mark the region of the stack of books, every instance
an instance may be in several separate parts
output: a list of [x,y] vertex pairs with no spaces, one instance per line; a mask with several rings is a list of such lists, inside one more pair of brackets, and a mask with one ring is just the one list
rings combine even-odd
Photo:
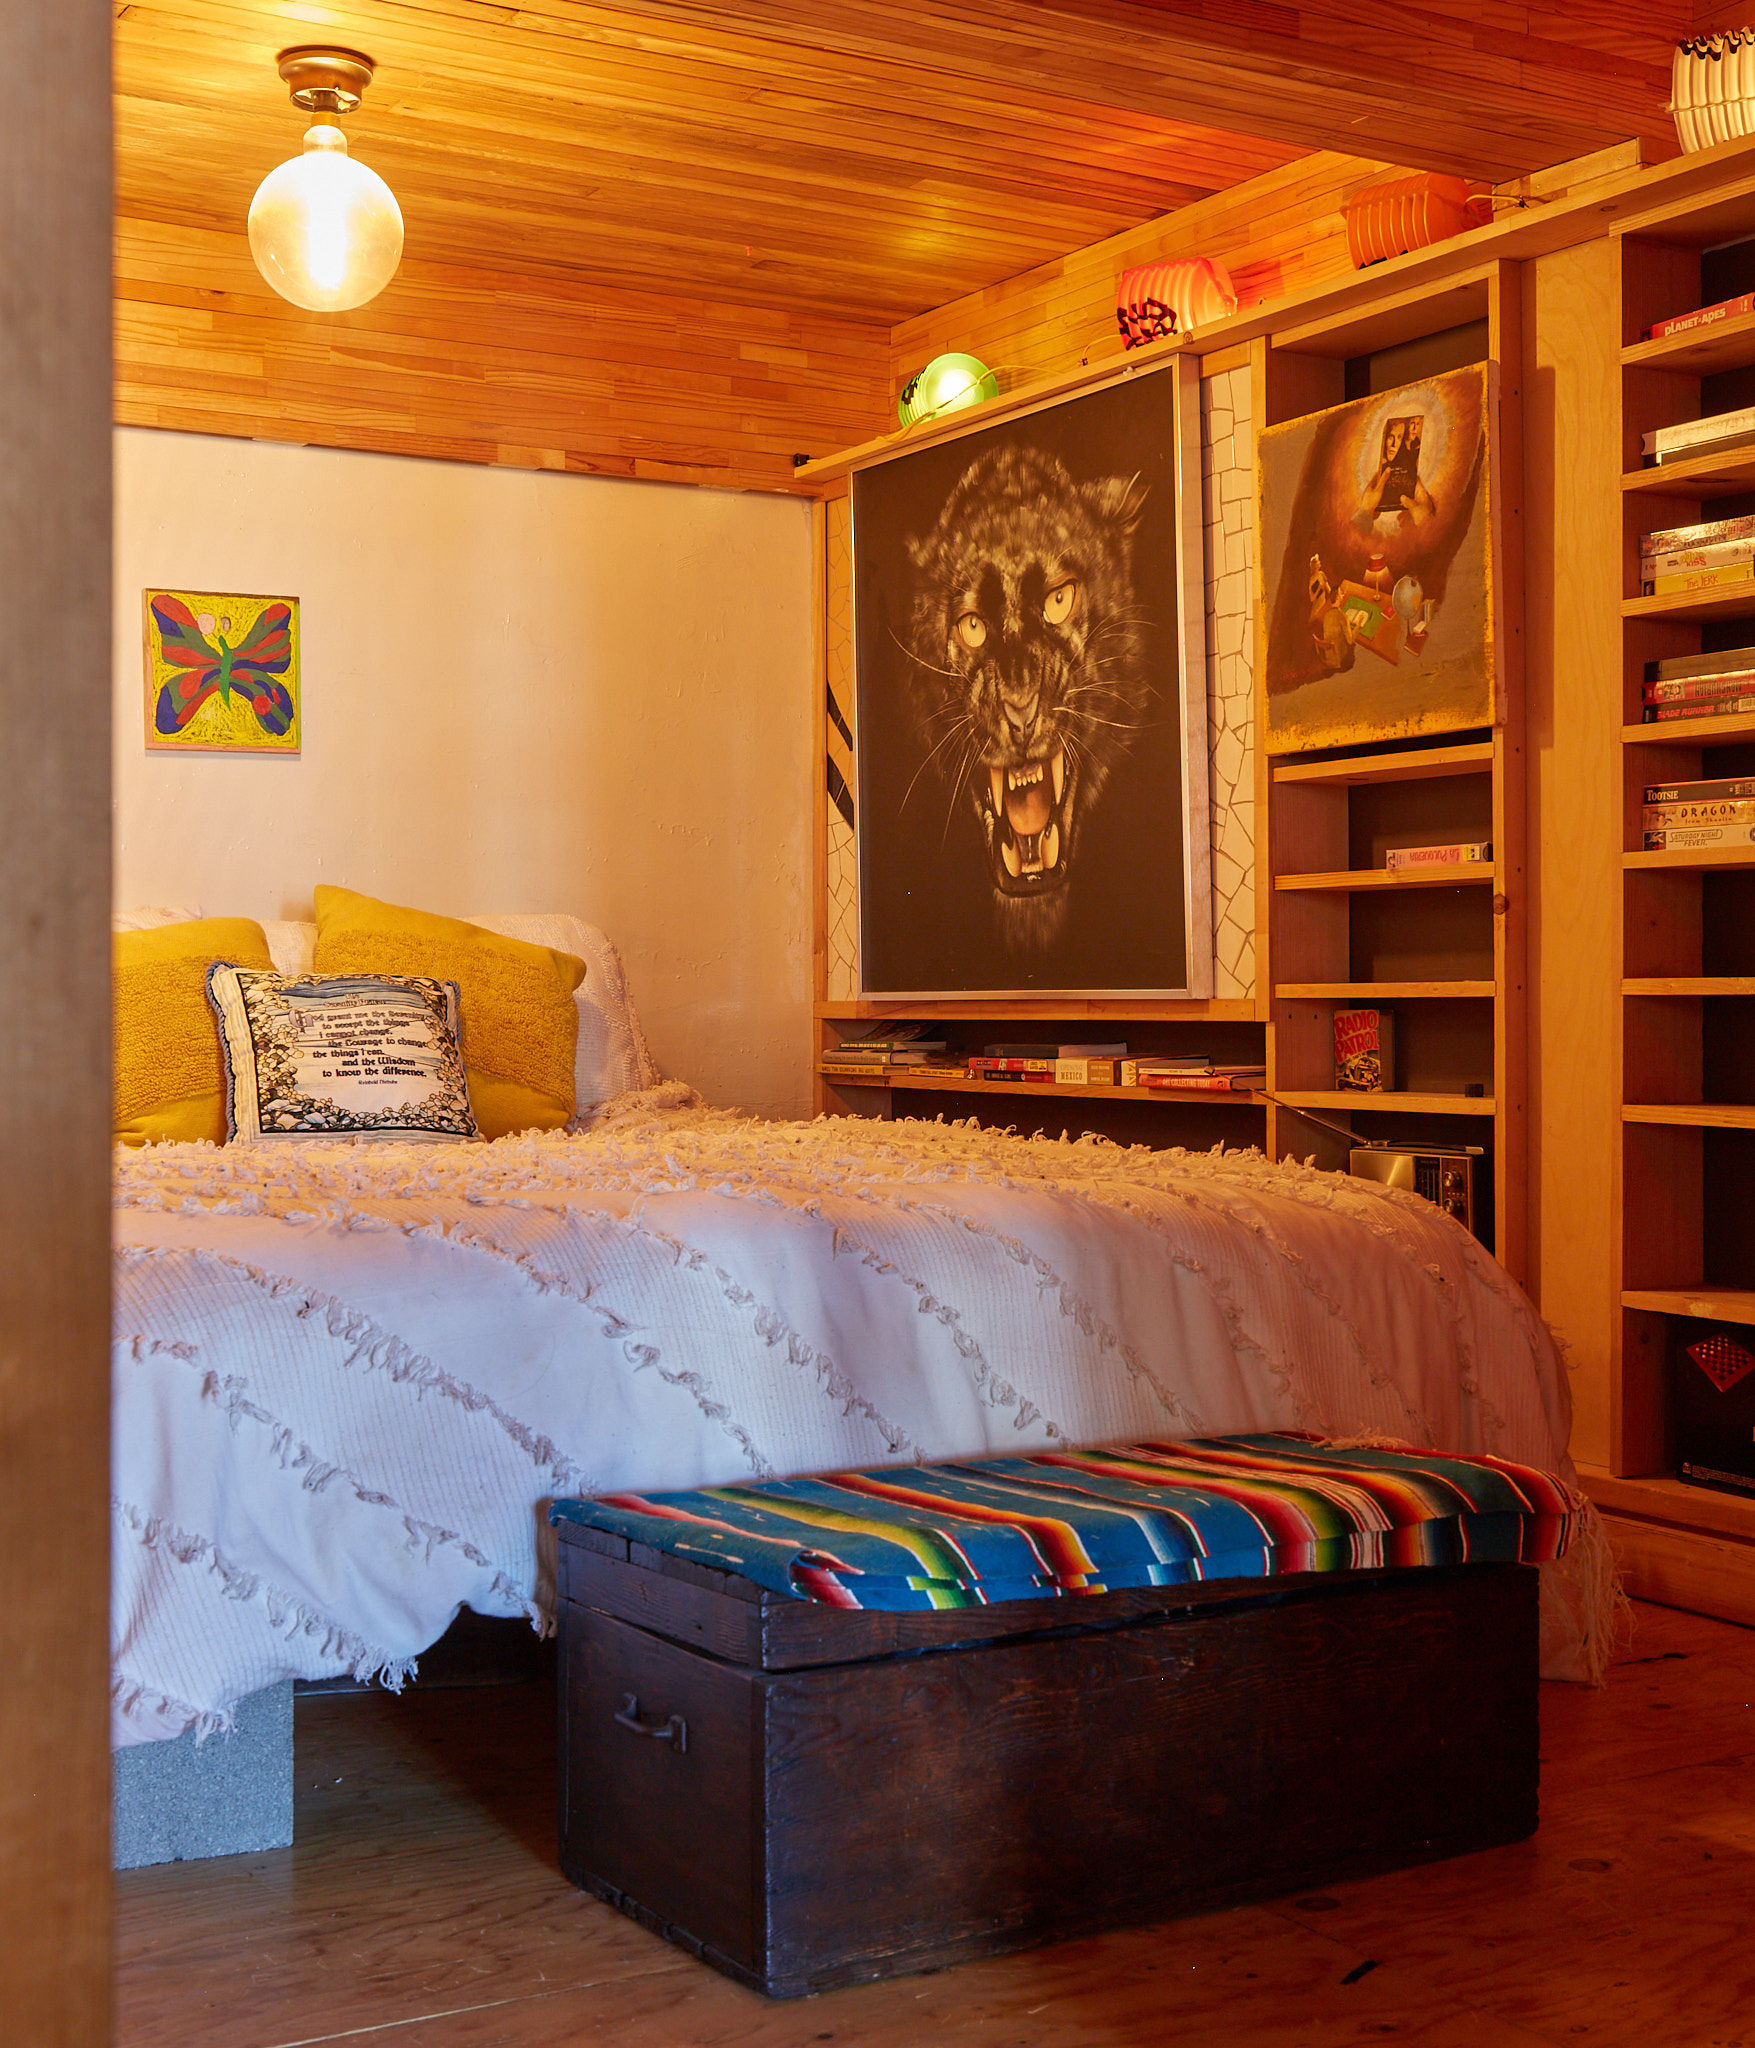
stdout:
[[977,1055],[971,1055],[966,1063],[970,1077],[1011,1082],[1052,1083],[1059,1047],[1053,1042],[1018,1041],[989,1044]]
[[968,1060],[970,1076],[1005,1081],[1060,1083],[1066,1085],[1117,1085],[1121,1061],[1127,1050],[1125,1043],[1002,1042],[989,1045]]
[[1645,533],[1641,535],[1640,593],[1647,596],[1677,594],[1755,580],[1755,516],[1744,515]]
[[1644,850],[1679,850],[1755,844],[1755,778],[1718,778],[1645,787],[1642,819]]
[[1647,465],[1676,463],[1746,445],[1755,440],[1755,407],[1747,407],[1647,432],[1643,437],[1643,453]]
[[1643,691],[1643,717],[1646,722],[1661,722],[1686,718],[1755,712],[1755,646],[1647,663]]
[[855,1078],[904,1079],[907,1069],[931,1068],[936,1071],[961,1071],[961,1062],[948,1053],[946,1039],[930,1035],[932,1026],[916,1022],[875,1027],[870,1033],[847,1041],[821,1055],[820,1068],[826,1075]]

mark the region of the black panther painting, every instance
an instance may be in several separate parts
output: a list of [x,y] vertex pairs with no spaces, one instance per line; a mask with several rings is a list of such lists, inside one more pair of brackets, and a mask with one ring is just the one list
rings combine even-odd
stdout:
[[1146,377],[857,473],[854,484],[862,957],[867,992],[1185,989],[1189,985],[1183,820],[1183,716],[1178,637],[1177,506],[1172,378]]

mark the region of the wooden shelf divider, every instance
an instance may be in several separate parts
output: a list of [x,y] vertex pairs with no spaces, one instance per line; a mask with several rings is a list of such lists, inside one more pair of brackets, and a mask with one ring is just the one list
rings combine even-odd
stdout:
[[1367,755],[1357,755],[1309,761],[1280,761],[1274,766],[1272,778],[1275,783],[1330,783],[1354,786],[1380,782],[1400,782],[1449,776],[1472,769],[1491,769],[1494,748],[1489,741]]
[[1689,1289],[1636,1289],[1622,1291],[1622,1307],[1705,1320],[1755,1324],[1755,1291],[1709,1287],[1704,1285]]
[[1622,1118],[1625,1123],[1686,1128],[1755,1130],[1755,1105],[1710,1103],[1629,1103],[1622,1106]]
[[1274,1100],[1291,1106],[1375,1113],[1434,1114],[1492,1118],[1497,1105],[1492,1097],[1466,1097],[1460,1094],[1402,1090],[1366,1091],[1273,1089]]
[[[1382,889],[1448,887],[1495,884],[1496,863],[1472,863],[1438,869],[1361,869],[1308,873],[1277,874],[1273,886],[1280,891],[1315,891],[1348,892]],[[1755,860],[1755,849],[1751,849],[1750,857]]]
[[1277,984],[1273,992],[1277,1000],[1333,1001],[1356,1005],[1369,1005],[1405,1000],[1468,999],[1493,999],[1497,989],[1493,979],[1364,983],[1299,983]]

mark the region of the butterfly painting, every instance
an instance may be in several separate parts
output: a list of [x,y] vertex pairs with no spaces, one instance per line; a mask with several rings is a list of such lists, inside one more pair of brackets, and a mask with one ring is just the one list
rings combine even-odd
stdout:
[[293,599],[150,590],[145,592],[147,747],[157,749],[294,753],[299,752],[298,600]]

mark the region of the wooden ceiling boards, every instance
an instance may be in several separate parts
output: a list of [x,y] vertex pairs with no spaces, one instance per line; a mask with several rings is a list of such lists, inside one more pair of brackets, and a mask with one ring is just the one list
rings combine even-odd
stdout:
[[[1382,165],[1447,169],[1498,182],[1632,138],[1650,161],[1676,150],[1666,106],[1671,42],[1691,27],[1690,2],[1422,0],[1372,24],[1333,0],[623,0],[613,7],[582,0],[131,0],[115,6],[118,418],[126,422],[605,473],[784,487],[793,457],[863,441],[893,419],[893,354],[976,293],[994,301],[1063,260],[1081,263],[1078,357],[1106,289],[1094,270],[1137,236],[1179,244],[1174,217],[1235,219],[1259,294],[1325,272],[1345,191]],[[388,179],[407,221],[402,271],[380,299],[347,316],[304,315],[273,296],[249,262],[243,222],[259,179],[297,149],[304,124],[274,69],[278,49],[312,41],[363,49],[379,70],[348,130],[354,153]]]
[[302,124],[272,66],[276,50],[293,41],[339,41],[372,54],[380,74],[348,126],[355,148],[402,196],[411,258],[894,323],[1320,149],[1501,180],[1636,134],[1667,154],[1668,45],[1687,8],[1566,0],[1539,9],[1506,5],[1401,7],[1372,35],[1342,0],[1286,7],[1255,0],[760,0],[626,0],[616,8],[566,0],[358,0],[331,6],[268,0],[134,0],[115,8],[118,212],[202,228],[238,227],[260,176],[296,148]]

